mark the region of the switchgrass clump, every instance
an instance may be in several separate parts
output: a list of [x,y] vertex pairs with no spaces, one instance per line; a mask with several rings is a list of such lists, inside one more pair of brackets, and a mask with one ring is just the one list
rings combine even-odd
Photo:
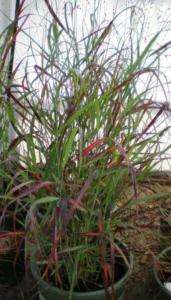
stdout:
[[[139,39],[135,47],[132,35],[130,37],[132,47],[128,47],[124,40],[116,38],[113,48],[110,37],[118,34],[115,25],[121,12],[115,16],[107,25],[95,27],[97,9],[91,17],[92,27],[89,34],[78,40],[74,30],[70,27],[67,12],[67,5],[64,6],[65,18],[64,24],[60,20],[49,0],[45,0],[51,20],[47,29],[46,39],[43,47],[35,45],[39,49],[40,63],[34,63],[34,79],[30,75],[26,65],[24,74],[14,87],[13,83],[7,87],[10,98],[8,105],[10,112],[10,123],[13,121],[16,137],[9,146],[6,153],[17,154],[18,160],[17,168],[18,172],[15,177],[19,184],[10,190],[9,195],[15,195],[15,201],[26,210],[33,202],[27,222],[27,229],[39,251],[37,258],[42,265],[41,269],[42,276],[64,289],[75,290],[89,289],[94,281],[99,289],[99,275],[102,271],[105,288],[114,281],[113,275],[114,254],[120,255],[128,267],[129,260],[123,249],[118,247],[114,236],[121,221],[120,209],[117,205],[123,195],[131,185],[133,191],[122,210],[127,209],[133,204],[138,204],[139,198],[138,183],[148,176],[156,166],[164,157],[167,147],[161,148],[161,139],[168,129],[165,125],[161,130],[157,123],[171,111],[166,98],[162,103],[156,102],[152,95],[158,83],[161,87],[165,96],[165,86],[160,79],[159,64],[160,52],[153,53],[153,48],[161,32],[153,36],[147,44],[141,49]],[[75,7],[70,4],[73,20]],[[34,41],[30,35],[30,46],[34,47]],[[137,8],[133,7],[131,17]],[[33,51],[32,58],[36,58]]]

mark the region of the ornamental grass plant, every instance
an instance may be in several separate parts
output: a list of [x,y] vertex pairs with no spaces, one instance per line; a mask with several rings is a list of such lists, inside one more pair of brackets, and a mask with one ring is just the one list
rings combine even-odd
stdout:
[[[136,7],[130,7],[114,15],[113,19],[106,24],[97,24],[98,5],[91,16],[91,31],[79,40],[73,26],[75,7],[69,3],[64,6],[64,22],[59,19],[55,9],[49,0],[45,0],[49,18],[43,48],[29,35],[32,57],[35,62],[33,75],[29,73],[28,63],[25,67],[24,74],[15,85],[12,81],[4,87],[10,99],[5,106],[8,112],[8,122],[13,125],[15,137],[4,150],[5,159],[14,158],[10,163],[13,172],[12,183],[8,192],[8,200],[4,205],[4,215],[12,200],[18,209],[27,212],[26,233],[28,244],[28,255],[36,250],[35,256],[42,278],[61,289],[73,292],[85,292],[109,287],[118,280],[117,261],[119,261],[119,270],[124,265],[130,269],[129,253],[116,238],[118,229],[125,211],[144,201],[148,201],[148,197],[140,198],[138,184],[148,177],[161,161],[165,159],[165,154],[170,146],[163,146],[163,137],[169,129],[168,125],[159,126],[160,121],[169,116],[170,110],[166,94],[166,83],[161,75],[159,61],[163,52],[154,49],[160,32],[155,35],[142,47],[141,43],[142,31],[136,35],[136,45],[130,31],[130,48],[117,32],[116,24],[119,16],[126,11],[131,11],[131,19],[136,11]],[[155,101],[156,84],[163,90],[161,102]],[[132,192],[122,206],[121,199],[131,186]],[[37,63],[34,47],[41,58]],[[116,36],[112,46],[112,35]],[[22,34],[28,35],[23,27]]]

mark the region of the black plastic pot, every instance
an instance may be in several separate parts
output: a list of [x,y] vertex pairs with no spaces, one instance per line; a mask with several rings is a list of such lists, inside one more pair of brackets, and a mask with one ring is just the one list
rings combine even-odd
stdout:
[[24,265],[20,258],[14,265],[15,255],[12,251],[8,253],[1,255],[0,260],[0,284],[2,288],[2,286],[15,287],[20,284],[20,283],[24,277]]
[[22,232],[23,229],[19,221],[20,220],[24,220],[24,215],[20,213],[19,215],[16,214],[14,219],[15,205],[11,205],[8,210],[3,216],[0,226],[0,288],[1,286],[0,293],[0,299],[18,299],[16,297],[17,287],[19,288],[24,279],[25,275],[25,249],[24,238]]
[[[60,290],[60,289],[47,283],[47,282],[42,279],[39,273],[34,256],[33,254],[31,261],[31,271],[34,278],[37,281],[38,287],[40,294],[40,299],[53,300],[59,299],[62,300],[104,300],[109,298],[106,298],[106,294],[104,289],[99,290],[90,292],[73,292],[71,298],[69,291]],[[129,255],[129,260],[130,266],[129,270],[128,267],[123,275],[123,276],[119,281],[114,284],[114,289],[118,300],[123,300],[124,298],[125,285],[128,279],[133,266],[133,256],[131,252]],[[109,294],[113,293],[112,292],[112,288],[110,286],[108,290]]]
[[18,242],[19,246],[16,246],[14,242],[15,238],[10,236],[11,232],[5,231],[1,231],[0,234],[0,243],[1,241],[0,253],[0,299],[21,299],[16,297],[16,293],[20,294],[19,288],[23,280],[25,275],[24,256],[24,241],[20,240]]
[[[171,292],[164,286],[164,282],[161,279],[159,275],[158,269],[157,271],[155,267],[154,266],[153,273],[154,271],[154,276],[158,286],[160,293],[160,299],[167,300],[171,300]],[[161,252],[158,256],[158,260],[161,261],[162,261],[162,258],[167,255],[167,256],[171,257],[171,246],[169,247],[168,247]],[[171,275],[170,278],[171,280]]]

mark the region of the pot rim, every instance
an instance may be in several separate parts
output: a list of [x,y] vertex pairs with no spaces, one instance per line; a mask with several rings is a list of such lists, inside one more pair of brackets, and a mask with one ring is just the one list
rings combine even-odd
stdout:
[[[30,264],[32,273],[38,283],[38,285],[40,285],[45,289],[51,289],[52,291],[62,295],[63,296],[68,296],[70,293],[70,291],[67,291],[54,286],[46,282],[40,275],[34,258],[35,258],[36,249],[34,249],[30,259]],[[133,268],[133,254],[130,250],[129,254],[129,258],[130,268],[128,268],[122,278],[115,283],[113,285],[115,290],[119,289],[128,279],[129,275],[131,272]],[[83,297],[81,298],[87,297],[88,294],[89,298],[91,296],[100,295],[105,292],[105,289],[99,289],[99,290],[84,292],[72,292],[72,296]],[[112,289],[111,285],[110,287],[109,285],[108,291],[110,292]],[[121,243],[126,247],[127,247],[123,242]]]
[[[156,269],[154,265],[153,270],[153,272],[156,280],[157,282],[161,288],[167,295],[171,296],[171,292],[165,287],[163,283],[160,279],[158,275],[158,271]],[[160,258],[164,256],[168,251],[171,251],[171,246],[170,246],[166,248],[160,252],[157,256],[157,258]]]

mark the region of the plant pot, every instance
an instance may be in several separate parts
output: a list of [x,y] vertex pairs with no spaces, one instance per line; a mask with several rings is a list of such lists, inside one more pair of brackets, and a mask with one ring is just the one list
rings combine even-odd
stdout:
[[2,297],[6,299],[13,299],[8,297],[9,293],[11,296],[16,289],[18,285],[19,287],[21,283],[24,278],[25,274],[24,257],[24,244],[23,237],[18,236],[14,236],[12,232],[5,231],[1,231],[0,236],[0,287],[1,285],[0,294],[0,299]]
[[[61,300],[104,300],[108,299],[115,300],[120,300],[124,299],[125,285],[128,279],[133,267],[133,255],[128,249],[126,245],[118,239],[115,239],[115,243],[117,244],[119,248],[126,252],[126,256],[129,263],[129,267],[124,261],[124,265],[120,260],[117,261],[115,266],[118,266],[121,262],[121,267],[119,267],[118,272],[118,277],[115,281],[113,286],[109,286],[108,291],[102,288],[98,290],[94,290],[84,291],[72,291],[72,295],[69,290],[60,289],[52,283],[48,283],[42,278],[41,273],[36,260],[36,256],[41,249],[39,242],[37,245],[36,239],[33,241],[32,236],[26,235],[25,244],[25,260],[30,262],[30,266],[31,272],[34,279],[37,283],[37,285],[41,299],[52,300],[60,299]],[[41,202],[48,199],[43,198],[38,201],[40,202],[34,204],[31,209],[30,213],[27,214],[26,220],[25,224],[27,229],[30,227],[29,220],[38,204],[43,203]],[[30,230],[30,232],[34,231],[35,226],[35,222]],[[112,294],[113,290],[117,296],[114,298]],[[50,199],[49,201],[54,202],[55,197]],[[123,271],[119,274],[121,269]]]
[[[160,278],[158,270],[154,266],[153,273],[154,271],[154,276],[160,291],[160,299],[167,300],[171,299],[171,291],[169,291],[164,284],[164,281]],[[171,259],[171,246],[169,247],[168,247],[161,252],[158,256],[158,260],[161,261],[162,261],[162,260],[166,255],[170,257]],[[171,272],[170,275],[170,280],[169,280],[171,283]]]
[[[25,273],[24,256],[24,251],[25,247],[24,240],[24,234],[23,229],[18,220],[13,219],[12,211],[8,212],[4,215],[1,225],[0,238],[0,285],[6,284],[12,287],[18,285],[24,277]],[[23,218],[23,216],[20,216],[20,219]]]
[[[35,255],[32,255],[31,262],[31,271],[34,278],[37,282],[40,295],[40,299],[53,300],[59,299],[62,300],[102,300],[109,299],[111,298],[106,298],[106,296],[105,289],[89,292],[74,292],[72,293],[72,297],[70,297],[70,292],[68,291],[61,290],[58,288],[49,284],[41,278],[35,259]],[[130,252],[129,257],[130,269],[126,268],[126,270],[121,279],[114,284],[114,288],[117,298],[117,300],[121,300],[124,299],[124,295],[125,285],[129,277],[133,264],[133,256]],[[113,288],[109,287],[108,290],[109,294],[111,294]]]

